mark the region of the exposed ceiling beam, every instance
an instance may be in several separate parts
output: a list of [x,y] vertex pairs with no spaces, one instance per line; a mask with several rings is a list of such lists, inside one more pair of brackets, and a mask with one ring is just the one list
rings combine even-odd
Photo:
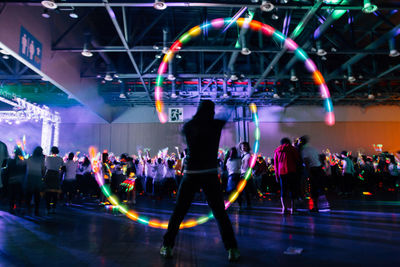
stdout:
[[[326,74],[325,80],[328,81],[334,78],[332,76],[336,76],[342,72],[347,69],[347,67],[352,65],[365,57],[368,54],[361,53],[359,53],[352,57],[344,63],[337,69],[331,73],[327,75]],[[387,40],[398,33],[400,29],[400,24],[394,27],[394,28],[383,35],[376,40],[369,44],[369,45],[365,47],[365,50],[375,49],[379,47],[384,44]]]
[[105,6],[109,15],[118,34],[127,52],[129,58],[137,74],[138,74],[143,86],[148,94],[148,98],[152,101],[151,94],[145,83],[135,60],[131,51],[129,51],[129,46],[126,40],[117,20],[114,12],[108,3],[108,0],[104,0],[105,2]]
[[[318,0],[312,8],[307,12],[294,30],[290,35],[289,38],[294,39],[299,36],[307,24],[314,15],[319,9],[323,3],[323,1],[322,0]],[[261,76],[252,89],[250,95],[254,93],[254,91],[261,83],[266,76],[267,76],[287,50],[287,48],[283,47],[281,51],[275,56],[262,74]]]
[[[134,53],[146,52],[159,53],[161,52],[161,49],[155,49],[151,46],[137,46],[129,49],[119,46],[106,46],[104,47],[99,47],[90,49],[91,52],[96,53],[100,52],[115,53],[127,52],[128,51]],[[183,47],[179,51],[179,53],[205,52],[210,53],[236,52],[240,52],[242,50],[229,46],[192,46],[190,47]],[[348,49],[346,50],[340,50],[335,52],[327,51],[328,54],[381,54],[387,54],[387,50],[379,49]],[[83,48],[53,48],[52,50],[57,52],[70,53],[81,53]],[[251,51],[255,53],[262,53],[273,54],[280,53],[282,50],[274,48],[270,48],[268,49],[252,49]],[[304,49],[308,54],[315,54],[318,52]],[[286,51],[286,53],[293,54],[293,51]]]
[[346,92],[343,96],[335,98],[334,97],[334,101],[336,101],[340,100],[344,98],[350,94],[353,93],[358,90],[361,89],[366,86],[369,85],[373,84],[379,81],[379,79],[396,70],[400,69],[400,64],[395,65],[397,66],[392,67],[378,75],[378,76],[367,81],[358,86],[357,86],[350,90]]
[[[233,0],[232,1],[223,3],[209,2],[192,2],[188,1],[182,2],[166,2],[168,7],[204,7],[227,8],[235,8],[242,7],[244,3],[240,4]],[[60,7],[104,7],[106,3],[95,2],[85,2],[75,3],[77,2],[65,3],[61,2],[56,4]],[[138,2],[134,3],[120,2],[114,2],[112,3],[107,3],[111,7],[132,7],[153,8],[153,2]],[[274,3],[275,7],[282,10],[289,9],[295,9],[310,10],[313,6],[313,5],[301,3],[283,4]],[[320,8],[330,10],[334,8],[341,10],[362,10],[363,6],[361,5],[343,5],[339,6],[335,4],[325,4]],[[379,10],[392,10],[400,7],[397,3],[393,4],[385,4],[379,5]],[[34,1],[31,2],[27,1],[21,1],[17,2],[8,2],[8,4],[22,4],[30,6],[41,6],[40,2]],[[260,8],[260,4],[253,4],[249,3],[247,6],[253,8]]]

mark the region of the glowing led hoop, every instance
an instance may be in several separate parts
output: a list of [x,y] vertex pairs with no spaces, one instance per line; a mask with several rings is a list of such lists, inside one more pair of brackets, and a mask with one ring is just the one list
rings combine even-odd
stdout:
[[[89,153],[95,178],[101,190],[108,200],[114,206],[113,210],[115,209],[125,215],[130,219],[155,228],[161,228],[166,229],[168,226],[168,221],[164,221],[162,222],[156,219],[150,219],[141,215],[134,210],[130,210],[125,206],[120,204],[118,198],[112,195],[108,185],[105,184],[102,172],[100,156],[93,147],[90,147]],[[249,107],[253,115],[253,121],[255,125],[254,142],[254,153],[250,161],[250,166],[244,177],[239,183],[237,187],[230,195],[228,199],[225,203],[225,209],[227,209],[237,198],[240,193],[244,188],[248,180],[251,176],[252,170],[256,162],[256,159],[259,148],[259,142],[260,136],[259,123],[256,105],[252,103]],[[211,211],[208,215],[200,217],[196,219],[192,218],[182,222],[179,228],[189,228],[204,223],[214,217]]]
[[219,18],[194,27],[184,34],[176,41],[172,45],[164,57],[159,67],[155,90],[156,108],[160,122],[163,123],[167,122],[167,116],[164,110],[164,105],[162,100],[164,75],[167,71],[168,67],[168,62],[173,58],[175,53],[181,49],[183,45],[190,41],[192,38],[201,34],[202,30],[208,30],[209,28],[220,29],[227,25],[236,23],[240,27],[247,27],[255,31],[260,31],[265,35],[269,37],[273,37],[281,41],[289,51],[293,51],[298,58],[305,63],[306,68],[311,72],[315,84],[319,86],[321,96],[324,101],[325,115],[325,123],[330,126],[335,124],[335,116],[329,90],[322,75],[314,63],[303,49],[298,46],[293,40],[287,37],[277,30],[266,24],[253,20],[249,23],[243,18],[236,19],[234,18]]

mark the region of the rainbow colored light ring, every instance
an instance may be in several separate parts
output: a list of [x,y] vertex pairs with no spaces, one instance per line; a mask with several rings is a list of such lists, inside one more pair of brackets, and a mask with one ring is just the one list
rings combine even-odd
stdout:
[[[100,154],[95,151],[95,148],[91,147],[89,153],[96,180],[101,190],[108,200],[114,206],[113,210],[117,209],[131,220],[156,228],[161,228],[166,229],[168,226],[168,221],[161,222],[156,219],[150,219],[140,215],[140,214],[133,210],[129,210],[126,206],[120,204],[118,198],[112,195],[108,186],[104,182],[101,165]],[[251,176],[252,170],[256,162],[256,159],[259,148],[259,142],[260,136],[259,123],[256,104],[250,104],[250,109],[253,115],[253,121],[256,127],[254,137],[254,153],[250,161],[250,166],[244,177],[239,183],[236,189],[230,194],[229,199],[225,204],[225,209],[227,209],[237,198],[239,194],[244,188],[248,180]],[[181,223],[180,228],[189,228],[204,223],[214,217],[211,211],[208,215],[200,217],[196,219],[190,219]]]
[[324,100],[325,116],[325,123],[330,126],[335,124],[335,116],[333,110],[333,106],[329,90],[321,73],[317,68],[314,62],[309,57],[305,51],[301,48],[291,39],[282,34],[281,32],[266,24],[253,20],[249,22],[242,18],[237,19],[236,21],[232,18],[219,18],[194,27],[184,34],[176,41],[172,45],[164,57],[159,67],[155,90],[156,108],[160,122],[163,123],[167,122],[167,116],[164,110],[164,105],[162,100],[164,75],[167,71],[168,67],[168,62],[173,58],[175,53],[181,49],[183,45],[190,41],[194,37],[200,35],[202,31],[211,27],[215,29],[220,29],[225,25],[236,23],[239,27],[248,27],[255,31],[261,31],[264,35],[275,38],[284,43],[285,47],[290,51],[293,51],[298,58],[305,63],[306,68],[311,72],[315,84],[319,86],[321,96]]

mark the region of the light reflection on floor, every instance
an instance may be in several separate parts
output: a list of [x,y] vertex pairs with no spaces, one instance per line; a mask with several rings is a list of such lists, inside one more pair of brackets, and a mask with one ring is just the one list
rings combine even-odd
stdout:
[[[57,214],[49,216],[15,216],[4,211],[6,206],[1,204],[0,217],[0,266],[38,266],[210,266],[228,266],[227,256],[219,236],[218,229],[214,221],[189,229],[182,230],[178,236],[175,257],[170,260],[163,260],[158,253],[164,231],[144,226],[131,221],[124,217],[104,212],[95,202],[86,202],[67,207],[60,207]],[[240,266],[288,266],[292,265],[303,266],[373,265],[378,266],[384,265],[400,266],[400,258],[398,254],[400,245],[400,210],[398,201],[371,201],[339,200],[332,203],[332,210],[311,215],[305,208],[307,204],[300,208],[299,216],[281,216],[278,201],[266,201],[256,204],[253,209],[239,212],[236,205],[229,212],[235,230],[242,255]],[[173,203],[157,202],[142,199],[138,201],[137,209],[147,216],[168,219]],[[201,201],[190,209],[190,217],[207,213],[208,209]],[[290,246],[304,249],[300,255],[286,255],[282,253]]]

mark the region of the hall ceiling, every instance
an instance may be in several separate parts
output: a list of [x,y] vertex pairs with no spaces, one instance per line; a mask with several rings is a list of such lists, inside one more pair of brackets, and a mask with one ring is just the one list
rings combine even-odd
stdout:
[[[260,8],[261,0],[211,1],[165,1],[168,7],[164,10],[153,9],[153,1],[68,1],[57,1],[58,10],[49,10],[50,18],[41,18],[51,24],[53,40],[52,50],[57,53],[81,53],[85,45],[92,53],[92,57],[82,57],[80,76],[97,80],[99,92],[106,102],[115,106],[153,105],[156,73],[163,56],[162,50],[164,46],[169,46],[184,32],[206,21],[234,16],[243,6],[248,7],[243,16],[249,16],[249,11],[254,12],[254,19],[270,25],[289,36],[305,17],[309,16],[301,33],[294,39],[310,56],[326,79],[334,105],[363,105],[398,104],[400,99],[400,56],[394,57],[389,56],[389,39],[394,40],[394,48],[400,51],[400,1],[377,1],[378,10],[372,13],[362,13],[363,1],[325,1],[320,5],[315,1],[301,1],[281,0],[271,1],[275,7],[271,12],[263,12]],[[164,99],[167,104],[193,105],[201,99],[208,99],[232,105],[242,105],[253,102],[263,105],[321,105],[319,88],[313,84],[311,75],[300,61],[294,59],[293,53],[285,53],[275,62],[282,49],[281,44],[275,40],[252,31],[243,32],[235,26],[224,32],[213,30],[194,39],[179,51],[179,58],[174,58],[171,75],[176,79],[168,80],[166,75],[164,90]],[[42,84],[41,79],[21,66],[13,73],[7,65],[14,65],[8,60],[0,58],[0,78],[3,85],[23,83]],[[42,7],[39,1],[7,1],[0,5],[17,4]],[[243,55],[240,46],[235,46],[241,33],[251,54]],[[64,94],[64,105],[73,105]],[[106,75],[112,76],[112,81],[104,81]],[[75,19],[70,17],[72,11],[79,16]],[[35,92],[37,98],[47,92]],[[111,15],[110,9],[115,13],[115,21]],[[341,10],[345,11],[338,16]]]

